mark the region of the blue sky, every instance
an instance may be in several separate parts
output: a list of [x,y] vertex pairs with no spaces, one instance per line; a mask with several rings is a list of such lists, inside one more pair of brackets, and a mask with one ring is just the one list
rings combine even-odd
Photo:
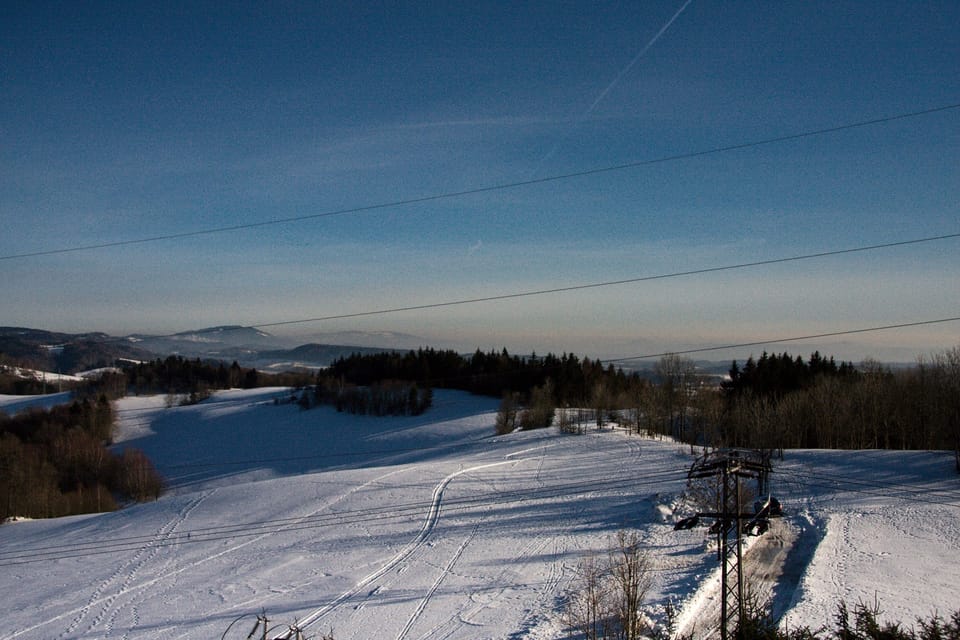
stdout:
[[[7,3],[0,22],[0,256],[63,249],[318,214],[674,156],[960,103],[960,4],[953,2],[691,2],[270,3]],[[960,232],[960,110],[954,109],[884,124],[652,165],[458,197],[193,237],[0,261],[1,323],[67,331],[170,332],[221,324],[262,324],[657,275]],[[778,265],[494,302],[269,328],[276,333],[393,330],[460,347],[554,350],[604,356],[642,354],[960,316],[958,239],[949,240]],[[960,344],[957,322],[784,346],[796,354],[817,347],[849,358],[915,355]]]

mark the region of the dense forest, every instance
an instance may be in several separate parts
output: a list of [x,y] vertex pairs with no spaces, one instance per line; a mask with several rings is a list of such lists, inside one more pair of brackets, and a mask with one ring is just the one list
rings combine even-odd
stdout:
[[0,413],[0,519],[12,516],[40,518],[113,510],[119,501],[141,501],[155,498],[162,492],[163,482],[143,453],[133,449],[126,449],[119,455],[106,448],[113,436],[114,411],[106,395],[93,400],[87,398],[47,410],[32,409],[10,418]]
[[484,352],[478,350],[468,357],[451,350],[436,350],[428,348],[404,353],[384,353],[372,355],[355,355],[335,361],[320,377],[338,379],[357,385],[366,385],[385,380],[402,380],[416,382],[424,387],[458,389],[481,395],[499,397],[506,393],[516,393],[527,397],[535,387],[541,387],[550,379],[555,402],[575,404],[586,401],[594,392],[596,385],[602,384],[614,395],[647,383],[638,375],[625,373],[609,364],[606,368],[599,360],[581,359],[571,354],[538,356],[534,354],[527,356],[511,355],[507,350]]
[[252,388],[258,385],[259,373],[254,369],[243,369],[235,362],[228,367],[221,362],[204,362],[198,359],[187,359],[180,356],[170,356],[163,360],[159,359],[139,363],[124,369],[129,390],[135,394],[164,393],[169,392],[186,393],[214,389],[237,388]]
[[390,416],[421,415],[432,406],[433,392],[431,388],[418,386],[416,382],[393,380],[378,381],[369,385],[361,386],[326,377],[319,380],[313,388],[303,390],[296,402],[304,409],[309,409],[319,405],[329,405],[335,407],[338,412],[345,412],[355,415]]
[[735,360],[729,371],[729,379],[723,382],[722,386],[728,396],[739,396],[749,393],[773,399],[779,399],[788,393],[812,386],[816,382],[824,377],[839,378],[851,378],[858,372],[852,363],[842,362],[838,365],[833,357],[825,358],[816,350],[806,362],[799,356],[793,357],[785,352],[778,355],[764,352],[758,360],[749,357],[742,370]]
[[872,448],[960,450],[960,347],[918,359],[915,366],[894,371],[876,362],[867,361],[857,366],[837,365],[814,354],[806,364],[785,354],[778,356],[764,356],[755,363],[749,360],[742,370],[735,363],[730,372],[730,381],[721,388],[725,411],[716,434],[724,444],[775,449],[792,448]]

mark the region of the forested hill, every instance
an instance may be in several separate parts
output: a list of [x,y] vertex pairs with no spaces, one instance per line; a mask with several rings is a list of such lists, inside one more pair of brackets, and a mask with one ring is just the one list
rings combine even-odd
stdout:
[[117,359],[145,360],[156,355],[132,344],[101,333],[68,334],[18,327],[0,327],[0,365],[9,364],[38,370],[71,373],[113,365]]

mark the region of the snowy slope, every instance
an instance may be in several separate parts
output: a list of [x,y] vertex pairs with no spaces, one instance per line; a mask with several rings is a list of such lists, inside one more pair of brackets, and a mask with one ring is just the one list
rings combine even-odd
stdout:
[[[333,630],[336,639],[566,638],[557,610],[584,554],[603,550],[617,529],[635,526],[652,553],[657,571],[649,601],[655,619],[669,600],[684,605],[692,621],[715,600],[715,558],[704,530],[672,531],[691,458],[686,447],[608,431],[565,437],[552,430],[493,437],[495,401],[453,392],[437,392],[435,407],[425,416],[406,418],[349,417],[324,408],[304,412],[289,404],[274,405],[283,389],[222,392],[198,406],[165,408],[163,398],[127,398],[118,404],[123,427],[119,444],[146,450],[174,486],[162,500],[108,514],[0,526],[1,638],[219,638],[237,618],[226,638],[245,638],[259,612],[265,611],[279,634],[297,619],[309,636]],[[938,577],[879,594],[886,610],[906,616],[955,608],[960,517],[958,491],[949,456],[934,454],[795,452],[778,469],[778,485],[790,514],[783,524],[800,532],[791,561],[793,579],[771,593],[793,623],[821,624],[835,596],[871,598],[879,583],[937,571]],[[870,531],[887,537],[883,550]],[[936,512],[936,526],[919,523]]]
[[834,613],[836,600],[843,598],[852,605],[860,601],[870,605],[879,600],[884,619],[912,624],[918,616],[947,615],[960,609],[960,480],[951,454],[916,452],[874,451],[858,452],[806,451],[790,454],[778,470],[779,483],[792,498],[798,522],[809,534],[807,544],[818,542],[786,620],[790,624],[821,624],[824,611]]
[[8,415],[12,415],[31,408],[38,408],[47,409],[60,404],[69,403],[72,398],[72,392],[67,391],[58,393],[31,395],[14,395],[0,394],[0,410]]

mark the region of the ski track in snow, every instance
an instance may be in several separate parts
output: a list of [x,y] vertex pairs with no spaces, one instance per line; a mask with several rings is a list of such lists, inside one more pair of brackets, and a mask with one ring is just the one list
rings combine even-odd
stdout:
[[[188,565],[158,576],[139,584],[127,587],[123,593],[128,593],[150,587],[159,582],[178,575],[186,571],[195,569],[199,566],[218,559],[295,526],[300,522],[328,508],[329,504],[302,516],[295,521],[277,529],[249,539]],[[99,605],[108,606],[120,593],[105,597],[101,597],[104,588],[98,588],[86,606],[63,613],[53,618],[35,624],[12,634],[7,638],[12,639],[72,615],[78,616],[71,625],[71,631],[77,628],[92,607]],[[108,585],[116,580],[119,575],[123,575],[125,568],[135,562],[132,560],[127,563],[106,581],[103,585]],[[176,637],[182,638],[191,636],[190,631]],[[148,545],[138,552],[138,556],[152,545]],[[265,599],[259,595],[255,601],[259,603]],[[180,520],[176,518],[170,522],[175,526]],[[64,638],[70,631],[66,631],[57,638]],[[346,496],[341,496],[332,502],[337,502]],[[394,471],[383,475],[387,476],[400,471]],[[208,496],[213,492],[208,492],[203,498]],[[165,536],[169,537],[170,533]]]
[[113,623],[120,611],[120,607],[114,608],[114,603],[128,592],[140,571],[160,553],[160,546],[176,532],[189,516],[212,492],[208,492],[198,496],[186,504],[183,509],[160,528],[151,541],[144,545],[125,563],[118,568],[108,579],[97,586],[92,593],[86,606],[82,608],[68,626],[57,638],[65,638],[76,631],[93,608],[100,606],[99,612],[89,624],[81,637],[89,636],[107,619],[103,637],[107,637],[111,634]]
[[[117,592],[118,599],[124,595],[136,578],[142,568],[155,560],[160,552],[159,545],[168,540],[184,525],[191,515],[216,490],[211,490],[198,496],[188,504],[172,527],[160,538],[155,541],[147,556],[136,566],[136,570],[129,573]],[[104,624],[104,638],[111,636],[118,616],[133,602],[126,605],[118,604],[112,607],[109,617],[104,622],[104,617],[114,603],[105,604],[97,618],[90,624],[87,633],[92,633],[100,624]],[[170,565],[176,549],[165,549],[163,554],[165,558],[163,566],[153,572],[163,574]],[[134,621],[125,636],[129,637],[129,630],[136,629],[136,615],[134,612]],[[143,595],[141,590],[137,595]]]
[[470,535],[461,543],[456,551],[441,571],[437,578],[420,602],[404,626],[398,634],[396,640],[404,640],[411,629],[423,613],[431,599],[444,580],[450,573],[470,542],[475,538],[480,526],[479,522],[474,528]]
[[[359,581],[355,586],[339,595],[329,603],[300,619],[300,628],[306,628],[314,624],[342,605],[345,601],[357,594],[405,560],[423,545],[436,526],[440,516],[443,493],[452,480],[464,474],[484,469],[511,464],[524,461],[520,459],[478,465],[457,471],[448,475],[435,486],[429,509],[418,534],[409,544],[385,564]],[[279,637],[287,640],[291,637],[289,633]]]
[[[130,614],[130,624],[122,636],[122,640],[129,640],[131,633],[136,630],[140,622],[139,605],[144,603],[147,599],[154,600],[163,600],[166,595],[175,590],[179,573],[170,569],[177,561],[175,549],[165,555],[164,565],[155,572],[161,575],[171,574],[168,583],[159,593],[146,595],[145,591],[138,591],[131,599],[129,604]],[[206,500],[217,493],[218,489],[213,489],[205,492],[189,506],[174,532],[182,527],[192,513]],[[115,608],[108,622],[108,632],[105,637],[109,636],[115,626],[115,622],[122,609]]]
[[[406,637],[422,614],[430,600],[445,578],[453,572],[453,567],[476,536],[482,522],[474,526],[471,534],[454,553],[452,558],[440,572],[437,579],[427,592],[400,633],[399,637]],[[457,474],[480,469],[528,461],[518,457],[540,452],[537,463],[536,480],[539,487],[543,487],[544,483],[540,477],[546,451],[555,445],[547,444],[523,449],[505,454],[503,462],[472,467]],[[369,591],[360,603],[353,607],[357,611],[364,609],[368,601],[390,587],[406,570],[415,554],[420,551],[419,547],[398,566],[393,578],[385,581],[380,581],[377,587]],[[442,637],[447,637],[457,629],[464,626],[471,626],[471,623],[465,620],[462,610],[421,637],[431,637],[441,629],[446,629]],[[539,542],[535,539],[518,552],[516,563],[524,562],[530,549],[541,550],[547,543],[546,538]],[[498,492],[494,480],[484,481],[494,493]],[[493,582],[499,584],[507,572],[503,571]],[[368,588],[371,584],[364,584],[364,589]]]
[[[410,468],[400,468],[377,476],[339,495],[335,498],[326,502],[321,506],[302,516],[295,522],[287,525],[281,529],[258,537],[248,543],[240,545],[230,551],[238,550],[248,544],[259,541],[273,533],[278,533],[287,528],[294,527],[300,522],[319,514],[342,502],[355,493],[362,491],[381,482],[386,478],[402,473],[409,472]],[[258,594],[248,600],[235,603],[225,611],[227,612],[240,610],[254,604],[263,605],[272,597],[283,595],[282,593],[275,593],[271,595]],[[175,637],[177,639],[190,637],[188,632]],[[302,587],[308,585],[310,581],[298,585]]]
[[[475,620],[485,610],[498,607],[507,591],[512,587],[507,577],[517,572],[530,563],[530,559],[549,545],[552,539],[548,537],[528,537],[524,545],[516,550],[514,559],[510,565],[502,568],[494,576],[485,578],[484,582],[491,586],[490,592],[481,596],[474,594],[467,594],[452,615],[445,616],[443,620],[419,635],[415,640],[446,640],[465,627],[474,629],[483,626],[483,623]],[[451,565],[447,575],[453,570]],[[556,587],[556,582],[552,582],[552,586]],[[551,576],[556,574],[551,570]]]
[[[472,621],[471,617],[494,605],[509,587],[503,586],[495,591],[495,595],[478,604],[472,595],[464,600],[473,606],[462,606],[452,615],[419,636],[419,640],[430,638],[448,638],[463,627],[475,627],[483,625]],[[469,536],[463,541],[443,568],[437,566],[440,575],[428,589],[399,633],[398,638],[407,637],[444,580],[454,573],[453,569],[481,528],[484,518],[474,526]],[[498,573],[496,578],[474,576],[488,584],[497,585],[509,585],[505,578],[517,565],[526,565],[532,555],[540,551],[550,543],[551,537],[531,537],[523,547],[517,550],[514,561]],[[516,458],[539,451],[536,479],[539,488],[545,486],[540,477],[546,450],[556,445],[548,444],[510,452],[504,455],[505,462],[479,465],[457,472],[453,476],[481,469],[529,461]],[[423,549],[423,545],[418,545],[403,561],[388,581],[378,583],[354,609],[358,611],[364,609],[368,600],[380,594],[405,572],[412,558]],[[495,480],[484,481],[495,494],[497,490]],[[373,582],[363,583],[362,590],[368,589]],[[453,478],[447,477],[441,484]]]

